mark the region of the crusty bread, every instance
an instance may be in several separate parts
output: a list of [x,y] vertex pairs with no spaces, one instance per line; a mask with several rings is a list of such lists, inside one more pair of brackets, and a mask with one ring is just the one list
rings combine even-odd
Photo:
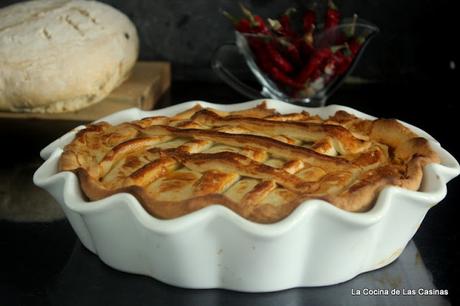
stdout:
[[97,102],[103,99],[118,85],[127,78],[137,59],[139,46],[138,37],[135,27],[127,17],[115,9],[105,4],[93,1],[75,0],[66,1],[54,0],[41,0],[20,3],[0,9],[0,110],[36,112],[60,112],[76,110]]

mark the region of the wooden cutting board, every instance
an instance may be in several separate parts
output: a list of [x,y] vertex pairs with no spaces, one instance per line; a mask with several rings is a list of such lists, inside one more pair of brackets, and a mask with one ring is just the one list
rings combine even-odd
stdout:
[[110,95],[100,102],[85,108],[77,111],[53,114],[41,113],[0,112],[0,118],[19,119],[69,120],[78,121],[92,121],[118,111],[129,108],[136,107],[146,110],[151,110],[160,97],[169,89],[171,81],[171,72],[170,63],[166,62],[141,62],[136,63],[129,79],[113,90]]

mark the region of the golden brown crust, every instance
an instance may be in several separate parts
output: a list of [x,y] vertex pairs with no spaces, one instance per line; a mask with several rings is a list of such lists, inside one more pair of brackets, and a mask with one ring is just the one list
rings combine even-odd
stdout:
[[304,112],[282,115],[262,104],[254,108],[236,112],[226,112],[203,108],[198,105],[172,117],[151,117],[115,126],[105,123],[93,124],[78,132],[75,139],[66,146],[59,162],[59,171],[73,171],[77,174],[83,191],[90,200],[98,200],[119,192],[127,192],[133,194],[151,215],[164,219],[175,218],[213,204],[224,205],[247,219],[262,223],[271,223],[285,218],[300,204],[308,199],[323,199],[342,209],[359,212],[368,210],[372,207],[379,192],[387,185],[393,185],[414,190],[418,189],[422,181],[423,167],[429,163],[439,162],[439,157],[430,147],[427,140],[418,136],[394,119],[364,120],[340,110],[333,117],[322,119]]

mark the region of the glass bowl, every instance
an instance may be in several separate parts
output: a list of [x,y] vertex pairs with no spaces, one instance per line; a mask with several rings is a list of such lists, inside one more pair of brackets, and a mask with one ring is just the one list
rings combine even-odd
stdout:
[[[353,70],[371,40],[379,30],[376,26],[362,19],[358,19],[354,22],[347,20],[336,27],[316,33],[314,37],[314,50],[322,50],[329,49],[328,55],[314,74],[308,81],[303,81],[300,75],[309,63],[308,55],[303,55],[301,64],[293,65],[295,71],[285,75],[296,82],[293,86],[284,84],[275,74],[263,67],[263,62],[254,54],[261,51],[254,48],[254,42],[266,43],[280,40],[273,35],[247,34],[235,32],[236,42],[220,46],[215,52],[212,59],[212,68],[219,77],[230,86],[249,98],[270,98],[307,106],[324,106],[328,97],[342,84],[345,79]],[[226,64],[227,53],[235,50],[235,46],[244,58],[247,65],[262,87],[261,91],[257,90],[241,81],[229,68],[232,64]],[[340,53],[350,56],[345,65],[338,69],[337,61],[332,58]],[[360,42],[351,47],[350,42],[356,42]]]

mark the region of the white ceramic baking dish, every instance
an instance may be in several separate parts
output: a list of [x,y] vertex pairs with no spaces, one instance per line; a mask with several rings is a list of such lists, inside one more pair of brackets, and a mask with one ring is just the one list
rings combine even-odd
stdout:
[[[159,220],[147,213],[133,195],[122,193],[89,203],[82,196],[77,177],[71,172],[57,172],[57,166],[63,147],[73,139],[80,126],[61,137],[42,150],[41,156],[46,160],[33,176],[35,184],[49,191],[62,206],[70,222],[83,244],[109,266],[122,271],[146,275],[169,284],[189,288],[221,288],[251,292],[273,291],[302,286],[318,286],[336,284],[350,279],[363,272],[380,268],[394,261],[401,253],[420,225],[428,209],[442,200],[447,192],[446,183],[460,173],[460,167],[455,158],[441,147],[439,143],[424,131],[406,124],[418,134],[428,139],[431,145],[441,158],[441,164],[431,164],[425,167],[421,191],[411,191],[395,187],[386,187],[379,195],[375,205],[370,211],[363,213],[352,213],[337,208],[321,200],[309,200],[302,204],[289,216],[278,223],[266,225],[254,223],[243,218],[221,205],[214,205],[182,217],[170,220]],[[222,105],[198,101],[189,102],[156,111],[142,111],[138,109],[128,109],[100,119],[115,124],[155,115],[172,115],[188,108],[198,102],[204,106],[230,111],[253,107],[262,101],[258,100],[240,104]],[[375,118],[347,107],[332,105],[322,108],[305,108],[273,100],[266,100],[267,104],[282,113],[305,111],[322,116],[330,116],[338,110],[344,110],[364,118]]]

